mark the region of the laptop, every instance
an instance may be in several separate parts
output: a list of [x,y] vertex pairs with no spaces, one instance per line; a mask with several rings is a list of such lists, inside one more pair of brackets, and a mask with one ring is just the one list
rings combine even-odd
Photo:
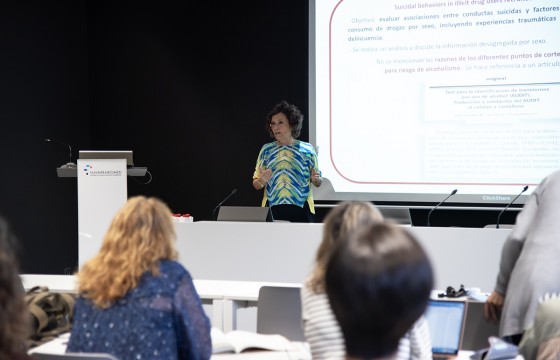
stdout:
[[466,302],[454,300],[430,300],[425,315],[428,323],[432,345],[433,358],[444,359],[451,359],[456,358],[460,350],[464,332],[466,313]]
[[133,159],[133,150],[115,150],[111,151],[101,150],[79,150],[79,159],[126,159],[127,168],[131,168],[134,166]]
[[461,349],[471,351],[479,350],[488,347],[488,339],[492,336],[499,336],[499,325],[485,320],[484,311],[485,302],[468,300],[467,313],[465,321],[465,330],[461,346]]
[[262,207],[240,206],[221,206],[217,217],[217,221],[230,221],[253,222],[272,222],[273,219],[271,211],[269,207]]

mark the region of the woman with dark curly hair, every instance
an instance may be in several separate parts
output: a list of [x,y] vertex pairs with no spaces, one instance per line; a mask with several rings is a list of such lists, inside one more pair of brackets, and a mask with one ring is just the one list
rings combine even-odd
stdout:
[[298,140],[302,127],[303,115],[295,105],[282,101],[274,106],[266,117],[266,130],[274,141],[263,145],[259,153],[253,177],[253,187],[257,190],[264,190],[262,206],[270,206],[275,220],[283,220],[293,222],[314,222],[314,207],[311,184],[317,187],[322,185],[322,178],[318,166],[317,154],[311,144]]
[[16,239],[8,224],[4,219],[0,218],[0,359],[26,360],[31,358],[26,352],[26,341],[31,331],[31,320],[24,301],[24,293],[18,271],[19,266],[15,254]]

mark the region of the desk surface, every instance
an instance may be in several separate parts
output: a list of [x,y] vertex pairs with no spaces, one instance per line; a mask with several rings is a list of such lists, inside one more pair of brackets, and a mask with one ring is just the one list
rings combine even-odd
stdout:
[[[312,358],[307,343],[294,342],[296,349],[295,351],[286,352],[264,351],[251,351],[238,354],[225,353],[212,355],[211,360],[220,360],[235,359],[239,360],[250,359],[268,359],[272,360],[281,359],[295,359],[306,360]],[[69,336],[69,332],[51,341],[34,348],[29,351],[30,354],[37,352],[38,353],[61,354],[65,353],[67,343]],[[457,360],[469,360],[472,353],[472,351],[460,351]]]
[[[300,287],[302,284],[294,283],[262,282],[254,281],[231,281],[209,280],[197,280],[193,280],[196,289],[201,299],[207,299],[212,300],[216,299],[223,300],[246,301],[257,301],[259,291],[262,286],[275,286]],[[27,274],[20,275],[25,289],[29,289],[35,286],[47,286],[51,291],[76,293],[76,277],[73,275],[49,275]]]
[[[286,352],[266,351],[253,351],[245,352],[240,354],[224,353],[212,355],[211,359],[215,360],[226,359],[268,359],[272,360],[281,359],[295,359],[306,360],[312,358],[307,343],[297,342],[293,342],[295,350]],[[36,353],[59,354],[63,354],[65,353],[70,333],[65,333],[55,339],[38,346],[32,349],[28,352],[29,354]]]

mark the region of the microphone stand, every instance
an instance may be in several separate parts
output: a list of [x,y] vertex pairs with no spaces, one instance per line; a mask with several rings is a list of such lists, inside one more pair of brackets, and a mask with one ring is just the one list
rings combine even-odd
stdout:
[[499,227],[500,219],[503,213],[520,197],[522,193],[526,191],[528,188],[528,186],[525,186],[522,190],[507,206],[499,213],[496,223],[496,229],[497,229],[501,228]]
[[213,212],[213,216],[214,220],[217,220],[217,213],[216,213],[220,206],[224,203],[232,196],[237,193],[237,189],[233,189],[231,193],[222,201],[214,208]]
[[452,196],[456,194],[457,193],[457,189],[454,189],[447,197],[433,208],[429,213],[427,219],[427,227],[430,227],[430,218],[433,211],[435,210],[448,199]]
[[69,150],[69,162],[59,167],[65,169],[70,169],[77,168],[77,166],[76,164],[72,162],[72,149],[70,145],[65,143],[60,142],[49,139],[45,139],[45,142],[51,142],[59,144],[68,146]]

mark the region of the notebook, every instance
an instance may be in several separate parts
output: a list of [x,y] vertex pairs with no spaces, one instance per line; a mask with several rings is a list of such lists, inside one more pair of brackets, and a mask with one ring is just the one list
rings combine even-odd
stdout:
[[466,302],[453,300],[429,300],[428,307],[425,315],[428,323],[432,345],[433,358],[453,358],[457,356],[460,349],[465,326],[466,308]]

